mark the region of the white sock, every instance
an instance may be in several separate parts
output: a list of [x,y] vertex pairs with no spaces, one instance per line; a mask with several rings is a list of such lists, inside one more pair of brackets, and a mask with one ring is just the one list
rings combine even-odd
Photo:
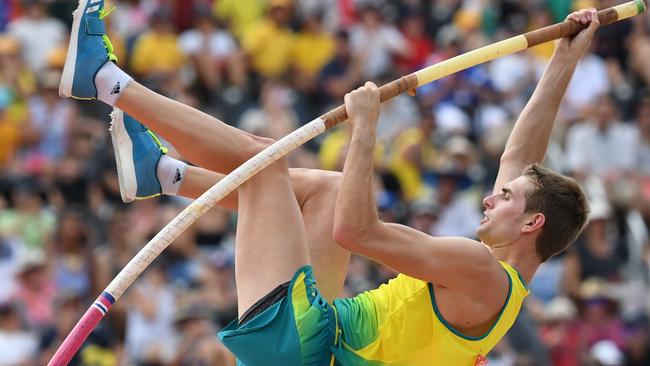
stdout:
[[98,99],[111,106],[114,106],[116,102],[128,85],[133,79],[112,62],[108,60],[100,69],[95,77],[95,83],[98,94]]
[[187,168],[187,164],[186,163],[173,158],[167,155],[163,155],[157,165],[157,176],[160,183],[163,195],[176,195],[185,177],[185,172]]

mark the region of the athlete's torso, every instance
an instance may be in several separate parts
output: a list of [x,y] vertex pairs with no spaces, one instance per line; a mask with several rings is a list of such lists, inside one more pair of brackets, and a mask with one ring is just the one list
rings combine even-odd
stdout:
[[493,327],[481,337],[464,336],[445,321],[437,309],[433,287],[430,283],[400,274],[388,283],[375,290],[363,293],[353,298],[336,300],[334,304],[339,315],[342,337],[334,352],[338,363],[342,365],[392,365],[396,366],[453,365],[474,365],[484,357],[506,333],[513,323],[528,292],[525,284],[514,268],[504,262],[500,262],[508,275],[510,286],[507,300]]

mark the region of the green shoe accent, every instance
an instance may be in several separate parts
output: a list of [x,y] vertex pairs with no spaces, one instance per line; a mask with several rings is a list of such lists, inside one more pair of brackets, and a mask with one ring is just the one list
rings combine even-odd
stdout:
[[151,130],[147,129],[146,132],[150,134],[153,139],[155,143],[160,149],[160,150],[163,154],[167,154],[168,150],[167,148],[163,146],[158,138]]
[[[106,34],[105,33],[102,37],[103,42],[108,54],[108,59],[116,63],[118,62],[118,58],[117,57],[114,53],[114,48],[110,40]],[[105,8],[100,9],[99,14],[99,19],[102,20],[112,13],[116,8],[116,6],[114,6],[107,11],[106,12]]]

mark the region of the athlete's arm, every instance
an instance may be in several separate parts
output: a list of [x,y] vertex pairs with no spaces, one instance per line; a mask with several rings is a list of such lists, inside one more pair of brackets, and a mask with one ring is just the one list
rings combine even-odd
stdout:
[[376,210],[374,194],[372,189],[374,152],[376,136],[376,123],[379,112],[379,92],[374,84],[368,83],[363,87],[345,96],[345,101],[352,128],[350,146],[343,170],[343,177],[336,202],[333,237],[344,248],[371,258],[385,264],[399,272],[455,290],[460,291],[472,297],[491,303],[489,297],[494,296],[502,302],[508,290],[507,278],[502,268],[485,246],[473,240],[462,238],[435,238],[403,225],[384,223],[380,221]]
[[587,51],[595,32],[599,25],[596,11],[594,8],[570,14],[567,18],[582,24],[590,23],[588,27],[573,38],[565,37],[558,42],[554,53],[534,93],[519,117],[508,140],[504,151],[494,189],[494,193],[499,193],[505,183],[518,177],[529,164],[541,162],[545,155],[553,126],[560,103],[570,81],[578,61]]

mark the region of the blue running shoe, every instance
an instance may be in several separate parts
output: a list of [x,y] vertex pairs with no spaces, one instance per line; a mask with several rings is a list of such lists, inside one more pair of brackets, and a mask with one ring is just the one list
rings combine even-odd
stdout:
[[106,28],[103,20],[111,11],[104,11],[104,0],[80,0],[78,7],[73,14],[73,21],[69,45],[59,90],[61,96],[88,100],[97,98],[97,92],[94,81],[95,76],[101,67],[108,61],[116,62],[117,58],[113,53],[113,48],[106,34]]
[[110,133],[115,154],[121,197],[124,202],[130,202],[136,199],[144,199],[162,195],[162,190],[157,175],[157,166],[162,156],[167,153],[167,149],[163,146],[153,132],[129,115],[115,107],[111,115],[111,122]]

